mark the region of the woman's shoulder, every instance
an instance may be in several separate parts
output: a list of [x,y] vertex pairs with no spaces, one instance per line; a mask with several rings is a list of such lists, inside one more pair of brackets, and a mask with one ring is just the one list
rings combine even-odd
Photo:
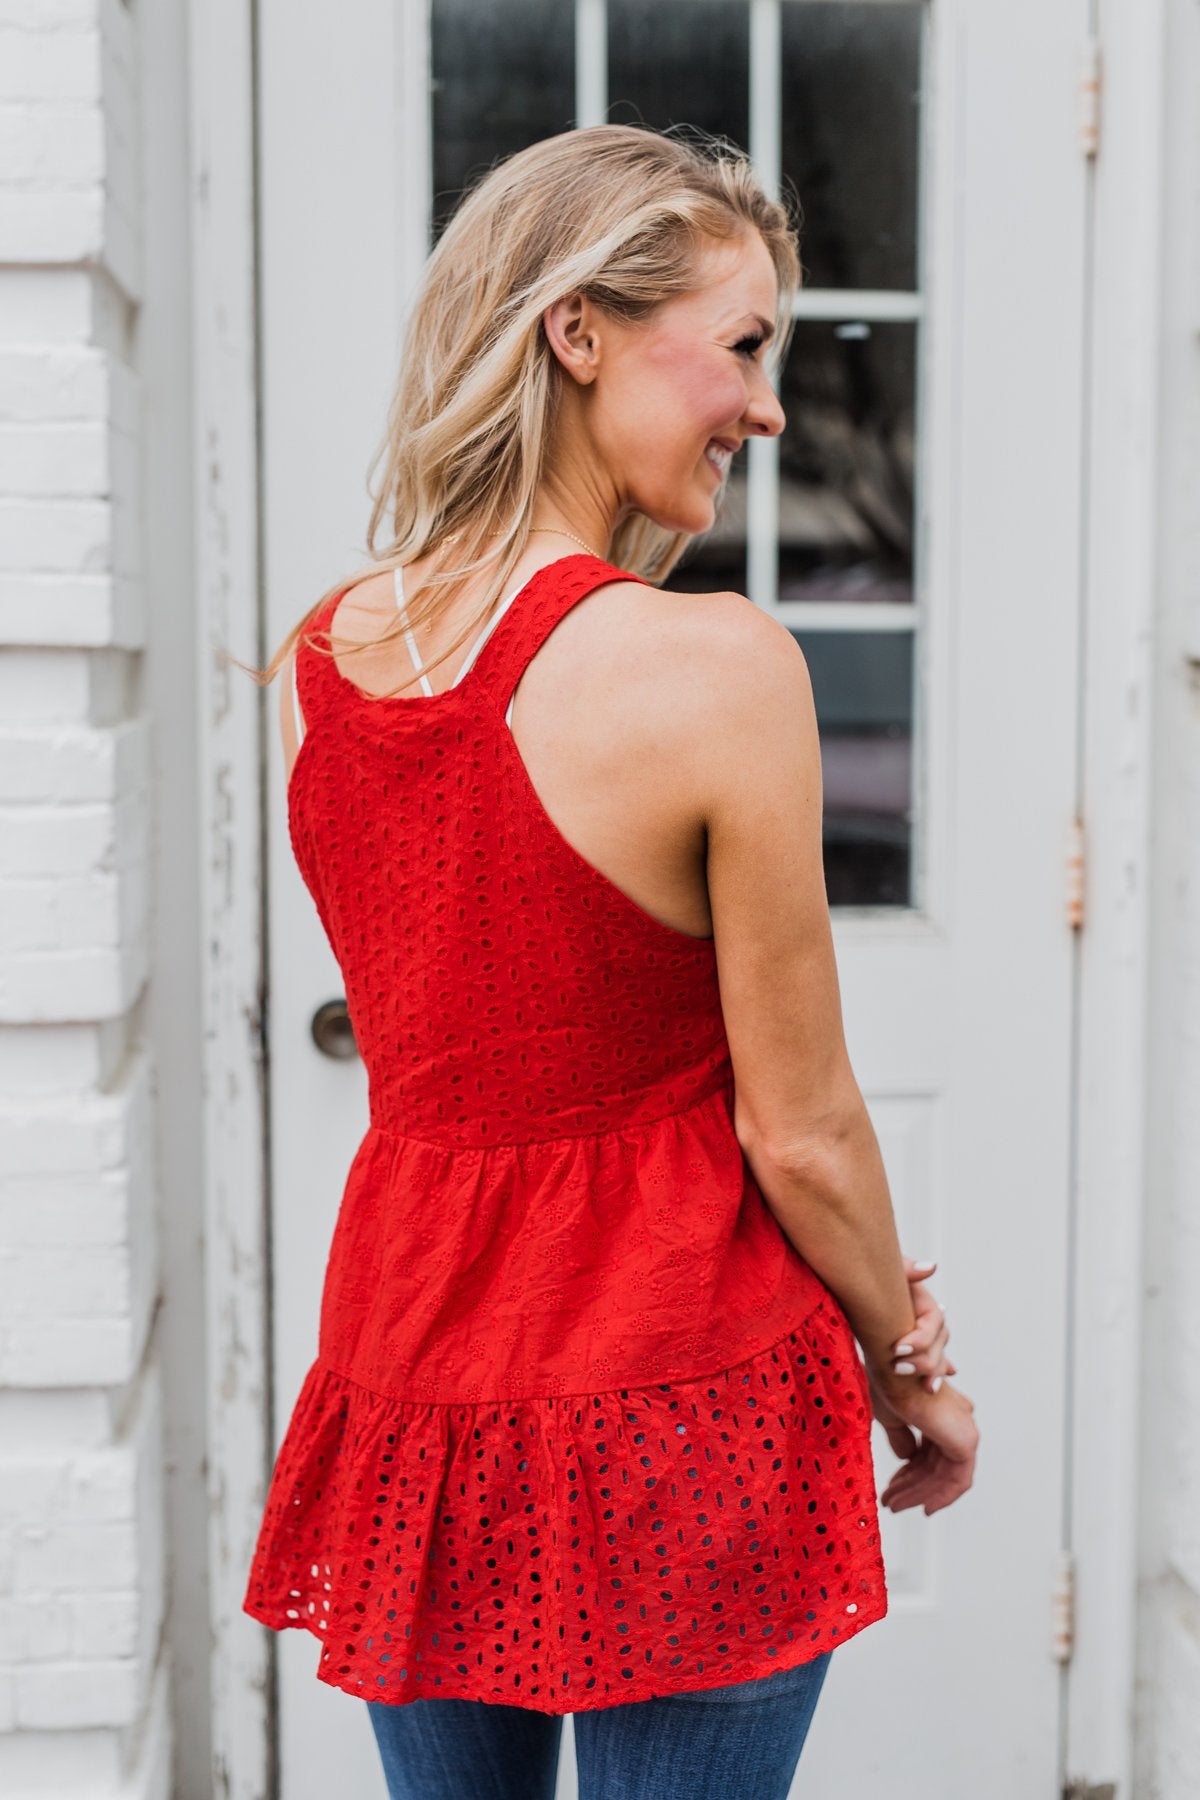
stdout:
[[635,580],[614,582],[610,591],[615,599],[620,594],[632,652],[656,651],[687,679],[701,678],[752,692],[759,681],[794,681],[806,662],[796,638],[782,622],[738,590],[695,591],[651,586]]

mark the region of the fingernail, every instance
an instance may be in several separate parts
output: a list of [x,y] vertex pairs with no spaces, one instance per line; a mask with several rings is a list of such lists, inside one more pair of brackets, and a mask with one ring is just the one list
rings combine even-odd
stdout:
[[894,1363],[894,1372],[904,1374],[911,1373],[915,1373],[915,1364],[908,1361],[902,1361]]
[[943,1382],[943,1377],[939,1375],[932,1380],[931,1387],[931,1391],[936,1394],[940,1389]]
[[893,1354],[896,1356],[902,1356],[911,1355],[913,1351],[913,1346],[909,1343],[900,1343],[895,1346]]
[[917,1267],[930,1269],[935,1266],[936,1259],[919,1259],[913,1258],[914,1262]]

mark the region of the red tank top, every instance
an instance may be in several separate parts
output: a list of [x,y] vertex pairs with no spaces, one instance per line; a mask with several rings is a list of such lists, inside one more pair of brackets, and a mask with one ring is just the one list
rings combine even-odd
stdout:
[[[582,553],[543,567],[514,598],[461,682],[427,697],[369,698],[325,655],[300,641],[295,673],[306,729],[288,786],[291,844],[340,968],[369,1087],[369,1122],[343,1188],[322,1295],[317,1348],[277,1454],[243,1606],[270,1628],[306,1628],[320,1640],[320,1679],[368,1699],[473,1698],[559,1714],[755,1678],[837,1647],[887,1611],[864,1371],[842,1306],[786,1238],[756,1185],[733,1130],[733,1075],[720,1006],[715,945],[657,921],[570,846],[541,806],[504,715],[528,661],[572,606],[607,581],[637,578]],[[309,626],[326,633],[343,588]]]

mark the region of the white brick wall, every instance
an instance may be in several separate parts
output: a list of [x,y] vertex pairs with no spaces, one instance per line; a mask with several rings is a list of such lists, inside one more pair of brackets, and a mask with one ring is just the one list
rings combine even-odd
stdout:
[[0,0],[0,1295],[0,1793],[8,1800],[165,1796],[170,1787],[169,1668],[162,1637],[167,1594],[161,1357],[154,1328],[160,1283],[153,1049],[140,1030],[148,968],[152,754],[150,722],[136,710],[144,619],[141,579],[140,392],[132,351],[141,284],[137,13],[118,0]]

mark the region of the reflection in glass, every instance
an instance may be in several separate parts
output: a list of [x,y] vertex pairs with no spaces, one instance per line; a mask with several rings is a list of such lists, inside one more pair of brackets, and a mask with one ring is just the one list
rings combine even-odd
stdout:
[[911,905],[913,638],[911,632],[806,631],[792,631],[808,663],[820,733],[823,787],[823,839],[826,885],[830,905]]
[[837,323],[798,321],[781,378],[780,398],[788,420],[780,445],[779,599],[784,600],[911,602],[913,557],[914,406],[916,329],[912,324],[848,321]]
[[744,149],[749,145],[749,6],[740,0],[618,0],[608,0],[608,39],[609,121],[616,123],[645,123],[661,130],[673,124],[692,125],[714,134],[727,136]]
[[804,219],[801,248],[809,287],[916,290],[917,282],[918,143],[923,5],[807,0],[782,6],[782,170],[799,197]]
[[454,213],[464,188],[499,160],[536,141],[567,129],[574,123],[574,7],[563,0],[504,0],[504,5],[482,5],[479,0],[431,0],[432,121],[435,240]]

